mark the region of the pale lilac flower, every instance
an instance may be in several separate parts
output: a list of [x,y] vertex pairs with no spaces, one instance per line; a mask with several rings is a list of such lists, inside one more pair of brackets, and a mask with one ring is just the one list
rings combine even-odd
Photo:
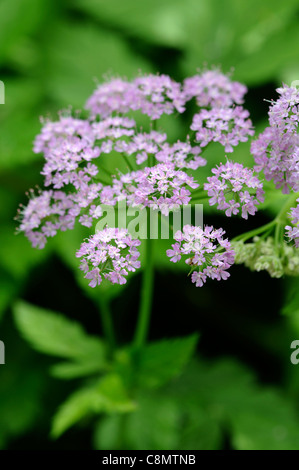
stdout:
[[213,176],[207,178],[208,182],[204,184],[204,189],[207,191],[210,198],[209,203],[212,206],[216,204],[219,210],[223,210],[228,217],[238,214],[241,208],[243,218],[247,219],[249,214],[254,215],[257,210],[257,206],[264,201],[264,194],[262,182],[255,176],[253,170],[245,167],[241,164],[228,161],[224,164],[221,164],[219,167],[212,169]]
[[175,167],[179,169],[188,169],[195,170],[202,166],[206,166],[207,160],[200,156],[202,150],[200,146],[192,146],[187,142],[181,142],[179,141],[171,145],[166,143],[162,145],[160,151],[155,155],[156,159],[160,162],[167,163],[171,163],[175,164]]
[[77,258],[82,258],[80,269],[85,273],[85,278],[91,281],[89,285],[94,288],[102,282],[102,276],[114,284],[124,284],[129,271],[133,272],[140,267],[140,261],[138,261],[139,253],[137,248],[141,242],[132,238],[127,229],[110,228],[106,228],[90,237],[87,241],[83,242],[76,254]]
[[134,82],[142,97],[139,105],[136,105],[136,109],[140,109],[143,113],[148,115],[153,120],[159,119],[162,114],[171,114],[175,111],[181,113],[185,111],[185,98],[182,92],[180,84],[176,82],[166,75],[148,75],[136,78]]
[[[247,112],[241,106],[246,88],[217,71],[206,72],[186,80],[183,86],[166,75],[143,75],[130,81],[117,78],[98,86],[86,105],[90,115],[85,119],[62,114],[56,122],[44,121],[41,133],[35,138],[34,151],[43,154],[45,161],[42,171],[48,190],[39,192],[37,196],[31,191],[28,205],[20,209],[21,229],[35,247],[44,248],[47,238],[55,236],[57,232],[73,229],[76,222],[91,229],[95,221],[103,216],[102,204],[114,205],[119,201],[125,200],[128,206],[158,210],[166,215],[191,201],[191,190],[200,186],[190,173],[207,163],[202,156],[202,148],[212,141],[220,142],[228,152],[241,141],[246,141],[253,131]],[[81,259],[80,267],[93,288],[101,284],[103,277],[116,284],[125,284],[129,272],[133,272],[140,267],[138,247],[141,241],[132,239],[127,230],[106,228],[83,242],[76,256]],[[222,239],[224,232],[207,226],[203,232],[199,227],[185,226],[183,232],[177,233],[174,244],[167,254],[174,264],[187,255],[186,263],[190,265],[192,282],[201,287],[208,277],[220,280],[229,277],[227,269],[234,261],[229,241]],[[211,205],[215,204],[229,216],[242,211],[242,217],[255,213],[257,204],[262,200],[262,187],[251,171],[228,163],[232,167],[216,174],[206,183]],[[153,122],[164,114],[183,113],[187,102],[195,98],[200,109],[193,118],[191,127],[196,133],[196,146],[187,135],[185,141],[169,142],[167,134],[153,123],[143,129],[139,129],[133,116],[135,111],[144,114]],[[111,153],[120,161],[120,167],[116,166],[113,174],[104,167]],[[298,170],[297,162],[293,157],[290,180],[295,188]],[[293,132],[296,122],[293,116],[286,127]],[[295,97],[287,96],[294,116]],[[125,162],[127,170],[123,175],[120,169],[125,167],[121,162]]]
[[139,100],[138,90],[134,84],[119,78],[117,78],[103,84],[100,84],[92,95],[88,100],[86,104],[86,109],[90,110],[93,118],[98,115],[104,118],[111,116],[114,112],[121,113],[125,113],[131,110],[134,103]]
[[198,287],[202,287],[208,277],[212,279],[225,280],[230,276],[227,271],[234,262],[234,252],[229,241],[222,237],[225,233],[223,229],[217,230],[210,226],[203,228],[189,225],[185,225],[182,231],[178,231],[174,237],[176,243],[172,245],[172,249],[167,250],[166,255],[172,259],[169,260],[175,263],[180,261],[182,255],[188,258],[184,260],[190,267],[191,281]]
[[144,133],[140,132],[134,134],[131,139],[120,139],[116,141],[114,147],[113,147],[115,151],[126,154],[128,156],[133,156],[137,164],[140,165],[144,162],[148,160],[149,155],[153,155],[155,156],[160,149],[162,144],[167,138],[166,133],[161,133],[157,131],[152,131],[148,133]]
[[286,232],[286,235],[289,239],[294,241],[295,243],[296,248],[298,248],[299,246],[299,225],[298,227],[299,221],[299,198],[295,201],[297,202],[297,206],[295,208],[291,208],[289,215],[289,217],[291,220],[292,226],[287,225],[285,228]]
[[166,75],[156,75],[151,74],[137,77],[134,81],[130,82],[119,79],[115,79],[99,86],[87,102],[86,108],[90,110],[93,117],[98,115],[104,118],[112,116],[114,112],[121,113],[125,113],[138,110],[147,115],[153,120],[160,118],[162,114],[170,114],[176,111],[180,113],[184,112],[185,99],[180,84],[176,82]]
[[276,102],[273,101],[269,109],[269,121],[270,127],[267,127],[251,145],[251,153],[253,154],[256,164],[255,170],[264,172],[265,177],[268,181],[273,180],[277,188],[281,188],[283,193],[289,193],[291,188],[295,192],[299,191],[299,137],[298,133],[299,111],[299,89],[284,86],[276,90],[281,95]]
[[243,85],[237,82],[232,81],[229,77],[218,70],[210,70],[186,79],[184,80],[183,92],[187,102],[188,101],[195,97],[199,107],[218,107],[216,108],[230,107],[235,104],[242,104],[244,96],[248,89]]
[[[90,176],[96,176],[98,170],[96,166],[91,166],[87,162],[97,158],[100,154],[100,149],[95,144],[95,136],[92,127],[88,121],[74,118],[61,116],[59,120],[55,122],[49,121],[45,122],[40,134],[36,138],[34,144],[34,151],[38,153],[42,152],[46,161],[41,174],[45,176],[45,186],[53,185],[53,189],[59,189],[68,184],[72,184],[76,187],[80,184],[81,180],[86,182],[90,181]],[[90,173],[91,167],[93,171]]]
[[[20,221],[19,231],[22,231],[34,247],[44,248],[48,237],[53,237],[59,231],[72,230],[77,219],[84,226],[91,227],[93,219],[98,219],[102,214],[102,209],[97,205],[91,203],[98,198],[103,185],[97,184],[94,185],[89,185],[77,192],[64,193],[63,191],[51,190],[42,191],[36,196],[33,191],[30,191],[30,198],[27,206],[21,206],[17,217]],[[89,214],[82,214],[83,210],[88,210]]]
[[194,115],[192,123],[190,127],[192,131],[196,131],[195,138],[196,142],[199,142],[201,147],[205,147],[209,143],[213,141],[218,142],[224,147],[226,152],[233,153],[233,147],[237,145],[241,142],[246,142],[249,136],[253,135],[254,133],[248,111],[244,109],[240,106],[232,108],[213,108],[209,110],[203,109],[198,113]]
[[166,164],[159,164],[153,167],[147,167],[141,170],[123,175],[118,179],[113,179],[113,185],[104,187],[101,193],[101,203],[106,204],[115,205],[117,201],[127,200],[128,205],[137,206],[150,207],[155,210],[160,210],[164,215],[168,215],[169,211],[175,209],[184,204],[188,204],[191,199],[191,194],[187,186],[194,189],[199,186],[192,177],[183,171],[175,169],[175,165],[171,163]]

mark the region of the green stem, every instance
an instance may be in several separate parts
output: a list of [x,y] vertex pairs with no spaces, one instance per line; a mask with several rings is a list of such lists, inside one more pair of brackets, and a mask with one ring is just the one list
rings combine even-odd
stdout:
[[249,239],[254,237],[254,236],[267,231],[267,230],[272,229],[275,225],[275,241],[278,243],[281,231],[281,226],[284,224],[287,212],[292,206],[298,197],[298,193],[294,193],[288,198],[276,217],[270,222],[258,228],[242,234],[238,236],[233,238],[232,241],[238,241],[240,240],[245,241]]
[[132,164],[131,163],[128,158],[123,152],[122,155],[127,165],[131,171],[135,171]]
[[276,223],[276,220],[274,219],[269,223],[262,226],[256,229],[254,229],[248,232],[246,232],[240,235],[233,238],[232,241],[238,241],[240,240],[245,241],[251,238],[260,233],[264,232],[269,229],[273,227]]
[[280,242],[281,236],[281,230],[282,226],[280,222],[277,222],[275,228],[274,243],[276,248],[279,249]]
[[109,352],[112,353],[116,347],[116,343],[113,325],[112,316],[110,309],[109,303],[106,297],[106,296],[101,293],[102,294],[99,298],[98,302],[100,307],[100,312],[104,334],[109,346]]
[[190,202],[192,204],[200,203],[210,198],[208,197],[210,196],[204,196],[200,198],[194,198],[194,199],[192,198]]
[[296,201],[296,200],[299,196],[298,192],[293,194],[292,193],[288,199],[287,199],[285,203],[282,207],[280,211],[276,217],[275,220],[280,223],[284,221],[286,213],[292,206]]
[[206,198],[208,197],[207,193],[208,192],[202,189],[199,189],[191,193],[192,198],[194,197],[196,198],[201,197],[199,198],[203,197]]
[[141,289],[141,295],[140,306],[136,330],[134,340],[134,345],[137,350],[142,348],[146,341],[149,327],[150,316],[152,307],[153,288],[154,274],[154,269],[152,246],[152,241],[149,235],[149,217],[150,213],[148,207],[147,209],[148,232],[148,236],[145,242],[145,265]]

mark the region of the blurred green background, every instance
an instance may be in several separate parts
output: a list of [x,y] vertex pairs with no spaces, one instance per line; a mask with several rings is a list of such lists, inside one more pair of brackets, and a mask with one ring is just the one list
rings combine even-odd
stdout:
[[[124,76],[130,79],[141,71],[167,73],[177,80],[195,74],[198,68],[220,66],[225,73],[233,70],[233,78],[246,84],[249,89],[245,105],[249,109],[256,128],[261,130],[266,123],[268,104],[262,100],[275,98],[275,87],[299,79],[299,8],[297,0],[271,0],[242,2],[238,0],[0,0],[0,78],[5,84],[6,102],[0,109],[0,338],[6,344],[6,365],[0,365],[0,449],[84,449],[113,447],[113,434],[118,418],[94,420],[69,431],[57,441],[49,439],[50,421],[57,407],[74,388],[74,383],[63,382],[48,375],[52,360],[33,351],[20,335],[13,320],[12,307],[18,298],[44,308],[50,308],[82,323],[88,332],[101,335],[97,292],[86,287],[76,270],[76,260],[73,255],[85,233],[82,229],[63,234],[49,243],[45,250],[33,250],[23,235],[14,235],[17,224],[13,221],[19,202],[26,203],[25,191],[41,183],[42,158],[32,153],[32,142],[40,127],[39,116],[57,116],[57,111],[70,105],[75,109],[82,109],[86,100],[103,76]],[[290,364],[290,342],[299,337],[299,280],[271,279],[264,273],[251,273],[241,267],[234,267],[231,280],[224,283],[210,283],[202,289],[195,289],[182,271],[177,272],[161,254],[166,245],[158,242],[156,249],[156,287],[150,338],[154,339],[200,333],[197,361],[191,364],[183,376],[166,388],[141,397],[142,410],[134,413],[128,427],[128,448],[151,449],[243,449],[250,448],[299,449],[299,366]],[[111,294],[114,317],[120,343],[130,341],[136,317],[140,276],[136,275],[121,291],[121,298]],[[206,221],[225,228],[230,236],[264,223],[271,214],[259,215],[247,224],[240,221],[229,222],[207,211]],[[241,145],[232,156],[252,166],[248,143]],[[211,165],[225,154],[216,144],[209,152]],[[172,133],[175,138],[179,123],[174,122]]]

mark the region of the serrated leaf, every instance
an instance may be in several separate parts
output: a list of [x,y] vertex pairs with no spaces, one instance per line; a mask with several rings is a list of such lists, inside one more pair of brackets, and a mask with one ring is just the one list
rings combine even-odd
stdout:
[[101,340],[86,334],[80,324],[70,320],[60,314],[34,306],[25,302],[19,301],[14,305],[14,315],[17,326],[24,338],[37,350],[46,354],[68,358],[78,361],[88,361],[91,357],[93,362],[97,358],[99,366],[105,368],[106,364],[105,357],[106,348]]
[[181,373],[183,368],[191,357],[195,349],[198,339],[198,334],[194,334],[185,338],[181,338],[163,340],[148,344],[141,352],[138,365],[138,382],[141,387],[158,387],[168,382],[168,381]]
[[119,376],[115,374],[111,374],[106,376],[92,386],[80,389],[73,393],[59,409],[53,420],[51,435],[55,438],[59,437],[63,433],[72,426],[84,418],[101,413],[125,413],[133,411],[135,407],[134,403],[130,400],[125,390],[122,382]]

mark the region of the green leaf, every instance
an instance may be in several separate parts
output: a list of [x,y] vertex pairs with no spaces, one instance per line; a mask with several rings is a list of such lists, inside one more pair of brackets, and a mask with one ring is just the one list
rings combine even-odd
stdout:
[[17,326],[24,338],[31,343],[34,349],[47,354],[57,356],[88,362],[91,357],[93,364],[96,357],[100,368],[106,368],[105,355],[105,347],[102,341],[98,338],[87,335],[79,324],[66,318],[61,315],[21,301],[14,305],[14,314]]
[[166,397],[159,394],[138,396],[138,408],[134,412],[127,416],[113,415],[103,417],[95,427],[94,442],[95,448],[99,450],[124,448],[138,450],[147,450],[172,449],[177,448],[179,433],[180,408],[177,404]]
[[101,413],[126,413],[134,410],[135,404],[129,398],[125,390],[122,382],[119,376],[115,374],[111,374],[106,376],[92,386],[78,390],[69,397],[61,406],[54,418],[51,433],[54,438],[57,438],[72,426],[84,418]]
[[3,63],[9,56],[15,44],[19,43],[29,33],[31,33],[41,26],[43,20],[46,16],[49,4],[48,0],[43,0],[43,3],[39,0],[15,0],[12,2],[9,0],[2,0],[0,4],[0,63]]
[[104,0],[75,0],[74,4],[79,9],[84,11],[97,18],[101,21],[105,20],[109,23],[125,30],[127,33],[144,38],[152,43],[175,47],[176,46],[180,47],[186,40],[188,36],[185,23],[186,11],[189,7],[179,0],[144,0],[140,3],[135,0],[128,0],[124,2],[121,0],[114,0],[107,2]]
[[298,55],[298,27],[296,17],[297,6],[295,0],[284,2],[268,0],[261,2],[255,0],[243,5],[237,0],[228,0],[224,2],[213,0],[206,2],[198,2],[190,0],[190,8],[183,14],[188,33],[188,45],[182,58],[182,64],[185,75],[194,74],[198,68],[204,64],[208,67],[219,64],[225,72],[234,68],[234,79],[244,82],[248,85],[265,83],[267,81],[276,80],[282,73],[283,69],[288,67],[295,62]]
[[32,363],[29,368],[24,360],[19,358],[18,354],[22,347],[17,341],[13,347],[20,347],[16,356],[13,351],[8,351],[8,356],[6,366],[1,366],[0,375],[0,414],[1,418],[0,423],[0,449],[3,449],[6,442],[28,432],[34,425],[41,414],[43,397],[45,390],[45,378],[41,370]]
[[284,286],[285,287],[284,291],[285,291],[284,295],[285,299],[284,304],[282,310],[282,314],[290,316],[297,314],[299,314],[299,282],[297,277],[293,278],[289,278],[285,281]]
[[241,450],[271,450],[294,449],[298,448],[299,432],[299,417],[290,399],[273,387],[262,387],[256,384],[254,377],[245,366],[233,360],[224,359],[219,361],[202,362],[193,362],[171,390],[168,389],[169,396],[175,396],[179,403],[186,403],[195,408],[193,414],[200,419],[203,411],[207,411],[210,420],[217,422],[220,428],[228,430],[231,436],[233,448]]
[[83,377],[94,374],[96,374],[103,370],[103,365],[98,363],[97,358],[94,358],[94,362],[73,363],[69,362],[61,363],[55,365],[51,367],[50,372],[52,376],[64,380],[66,380]]
[[169,450],[216,449],[221,446],[222,432],[218,421],[208,411],[202,407],[199,399],[194,403],[190,403],[181,395],[174,396],[168,393],[168,389],[158,389],[148,394],[143,392],[138,395],[138,408],[128,416],[112,415],[103,417],[95,427],[94,438],[94,445],[96,449],[105,450],[112,449],[159,450],[167,449]]
[[168,397],[156,395],[150,396],[145,395],[139,398],[138,409],[130,415],[126,432],[127,432],[128,448],[135,446],[136,449],[154,449],[156,450],[177,448],[178,443],[180,411],[176,403],[168,399]]
[[185,365],[191,357],[195,349],[198,339],[198,334],[194,334],[184,338],[180,338],[157,341],[146,346],[141,352],[138,365],[138,382],[141,387],[158,387],[166,383],[171,379],[180,374]]
[[241,450],[298,450],[299,426],[298,417],[289,401],[275,389],[256,390],[248,390],[247,394],[242,397],[242,408],[239,407],[235,410],[231,409],[230,413],[230,417],[232,425],[233,444],[236,449]]
[[96,27],[90,24],[88,28],[81,24],[58,22],[52,25],[56,32],[49,39],[48,47],[46,53],[49,63],[47,82],[48,92],[50,96],[64,106],[71,105],[82,110],[88,97],[95,88],[95,80],[102,80],[103,75],[110,74],[131,78],[136,75],[140,69],[146,72],[150,71],[151,67],[143,56],[139,57],[132,52],[122,37],[116,33]]
[[41,126],[39,118],[41,111],[40,103],[42,100],[44,91],[38,80],[33,80],[16,78],[8,80],[5,84],[5,105],[1,109],[0,123],[1,129],[0,152],[0,159],[1,169],[8,169],[19,166],[21,164],[40,161],[40,169],[42,165],[41,157],[36,155],[32,150],[32,143],[35,137],[40,131]]

